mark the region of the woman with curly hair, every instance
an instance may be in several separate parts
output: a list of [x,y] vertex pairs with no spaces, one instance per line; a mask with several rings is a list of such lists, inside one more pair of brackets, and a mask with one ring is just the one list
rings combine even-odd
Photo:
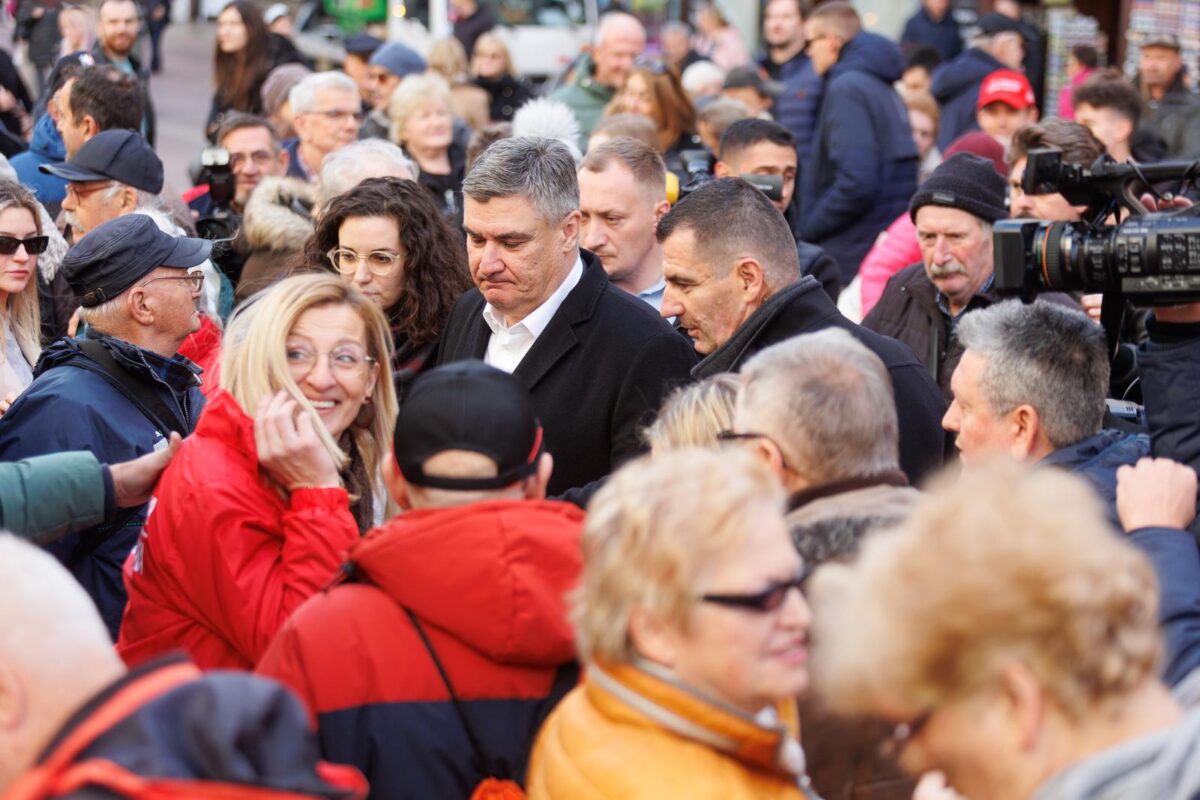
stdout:
[[330,200],[304,250],[310,268],[336,272],[380,305],[389,319],[395,347],[393,369],[399,394],[426,365],[453,304],[472,285],[464,245],[425,187],[413,181],[390,177],[366,179],[352,190]]

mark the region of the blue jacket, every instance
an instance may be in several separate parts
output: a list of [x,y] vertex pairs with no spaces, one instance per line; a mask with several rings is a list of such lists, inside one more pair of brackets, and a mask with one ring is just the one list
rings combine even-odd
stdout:
[[904,60],[897,45],[880,35],[862,32],[848,42],[827,77],[812,153],[804,173],[799,227],[800,239],[821,247],[840,264],[843,284],[849,284],[879,233],[887,228],[906,208],[917,184],[918,157],[904,104],[891,85],[903,74]]
[[937,145],[943,152],[958,138],[965,133],[978,129],[976,118],[976,105],[982,82],[987,75],[996,70],[1005,68],[1004,64],[985,51],[975,48],[970,48],[951,61],[940,66],[933,74],[931,91],[940,106],[940,118]]
[[[35,380],[0,420],[0,461],[13,461],[44,454],[81,449],[92,452],[101,463],[119,463],[148,453],[164,442],[169,431],[161,431],[99,373],[100,367],[80,351],[77,341],[63,338],[51,345],[43,354],[35,370]],[[126,599],[121,566],[136,542],[146,515],[144,507],[119,516],[114,521],[61,538],[46,548],[68,567],[96,603],[115,641]],[[190,432],[205,402],[196,377],[199,369],[187,359],[177,356],[168,360],[111,337],[100,337],[116,361],[131,372],[153,375],[165,403],[173,407]],[[109,537],[90,554],[80,551],[94,537]]]
[[775,99],[773,111],[775,119],[796,137],[798,164],[803,165],[807,162],[811,149],[820,107],[823,84],[822,76],[816,73],[808,56],[801,53],[782,64],[776,64],[767,55],[761,59],[760,65],[768,74],[771,79],[784,83],[787,88],[785,92]]
[[57,164],[66,160],[65,146],[48,112],[40,117],[34,127],[28,150],[13,157],[9,162],[16,171],[20,183],[31,189],[39,201],[54,215],[65,198],[67,181],[42,172],[37,168],[42,164]]
[[1118,531],[1121,527],[1116,511],[1116,470],[1123,465],[1135,465],[1139,459],[1148,456],[1150,452],[1150,438],[1143,434],[1131,434],[1114,430],[1102,430],[1096,434],[1071,445],[1059,449],[1044,458],[1042,463],[1059,466],[1086,479],[1093,487],[1103,502],[1112,522]]
[[947,11],[941,21],[935,22],[929,15],[926,8],[922,7],[907,21],[900,40],[900,44],[919,44],[931,46],[937,50],[944,61],[950,61],[962,52],[963,43],[958,24],[951,11]]
[[1170,686],[1175,686],[1200,666],[1200,551],[1195,540],[1188,532],[1165,528],[1144,528],[1132,532],[1128,539],[1147,556],[1155,569],[1160,591],[1159,608],[1160,622],[1166,645],[1166,656],[1163,668],[1163,679]]

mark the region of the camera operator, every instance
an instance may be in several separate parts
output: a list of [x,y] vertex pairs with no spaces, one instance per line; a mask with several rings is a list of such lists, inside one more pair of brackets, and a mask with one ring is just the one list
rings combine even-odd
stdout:
[[1011,211],[1014,218],[1025,217],[1051,221],[1079,221],[1086,206],[1073,206],[1059,193],[1033,195],[1025,193],[1022,185],[1028,154],[1034,149],[1052,149],[1061,151],[1064,163],[1090,166],[1106,150],[1103,144],[1083,124],[1055,118],[1041,123],[1029,124],[1019,129],[1014,136],[1009,156],[1010,169],[1009,182]]
[[797,244],[801,275],[813,275],[821,284],[826,293],[836,302],[842,289],[841,275],[837,262],[821,248],[798,238],[788,210],[794,210],[793,201],[798,169],[796,139],[786,128],[774,121],[757,119],[743,119],[731,125],[721,137],[718,160],[713,168],[715,177],[730,177],[754,175],[779,177],[780,183],[779,198],[772,198],[773,204],[787,217]]
[[[239,112],[230,112],[216,134],[216,144],[229,152],[228,166],[234,181],[234,192],[227,209],[220,209],[209,186],[198,187],[199,191],[190,197],[188,204],[197,220],[211,216],[219,210],[228,210],[238,217],[243,213],[251,193],[264,177],[286,175],[289,156],[276,137],[270,123],[263,117]],[[237,228],[237,218],[231,227]]]
[[[993,222],[1006,218],[1004,181],[990,160],[968,153],[959,153],[943,162],[913,196],[909,212],[915,224],[923,261],[898,271],[888,282],[878,302],[862,322],[863,326],[900,340],[910,347],[937,382],[947,400],[951,398],[951,379],[963,350],[954,335],[959,322],[967,313],[990,305],[999,299],[993,291]],[[1051,301],[1076,306],[1066,295],[1045,295]]]

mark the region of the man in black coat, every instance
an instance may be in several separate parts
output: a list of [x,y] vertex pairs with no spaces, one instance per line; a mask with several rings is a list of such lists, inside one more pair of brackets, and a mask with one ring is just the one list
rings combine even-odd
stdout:
[[598,259],[578,248],[581,219],[575,162],[563,144],[547,139],[521,138],[498,141],[479,158],[464,183],[464,220],[470,269],[477,288],[467,292],[454,306],[439,344],[438,364],[475,358],[511,373],[529,388],[555,467],[547,492],[555,496],[601,479],[625,460],[644,449],[638,432],[654,416],[666,391],[687,380],[696,356],[686,341],[642,301],[613,286]]
[[863,328],[845,319],[812,276],[798,277],[797,251],[784,217],[762,193],[740,178],[721,178],[705,184],[675,206],[660,222],[656,233],[663,247],[666,287],[661,314],[675,317],[704,359],[691,371],[697,380],[721,372],[737,372],[753,353],[797,335],[829,328],[844,328],[883,360],[894,389],[899,425],[901,467],[912,484],[942,465],[947,440],[940,425],[946,406],[939,390],[916,356],[902,343]]

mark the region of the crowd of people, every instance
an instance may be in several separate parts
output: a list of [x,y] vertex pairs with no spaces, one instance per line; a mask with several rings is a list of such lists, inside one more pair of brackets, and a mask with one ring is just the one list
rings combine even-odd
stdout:
[[[1138,76],[1103,67],[1097,47],[1076,47],[1058,108],[1046,108],[1044,37],[1010,1],[963,29],[945,0],[922,0],[898,43],[869,30],[848,1],[765,0],[759,60],[715,1],[650,35],[638,17],[617,9],[602,16],[587,51],[546,87],[522,79],[489,5],[453,0],[454,33],[425,52],[363,32],[346,37],[342,69],[316,71],[292,39],[289,10],[233,0],[216,17],[211,106],[191,188],[172,185],[155,150],[149,75],[158,70],[168,5],[106,0],[91,8],[22,0],[17,11],[36,92],[0,57],[0,150],[12,156],[0,169],[0,529],[0,779],[1,797],[576,798],[1184,798],[1200,793],[1191,760],[1200,742],[1200,549],[1196,540],[1200,302],[1122,309],[1096,295],[1054,291],[1016,299],[996,287],[996,225],[1013,218],[1076,223],[1088,208],[1023,178],[1031,157],[1052,149],[1069,165],[1200,159],[1200,104],[1175,36],[1143,36]],[[1182,192],[1143,200],[1150,210],[1191,206]],[[139,27],[150,31],[149,70],[138,59]]]

